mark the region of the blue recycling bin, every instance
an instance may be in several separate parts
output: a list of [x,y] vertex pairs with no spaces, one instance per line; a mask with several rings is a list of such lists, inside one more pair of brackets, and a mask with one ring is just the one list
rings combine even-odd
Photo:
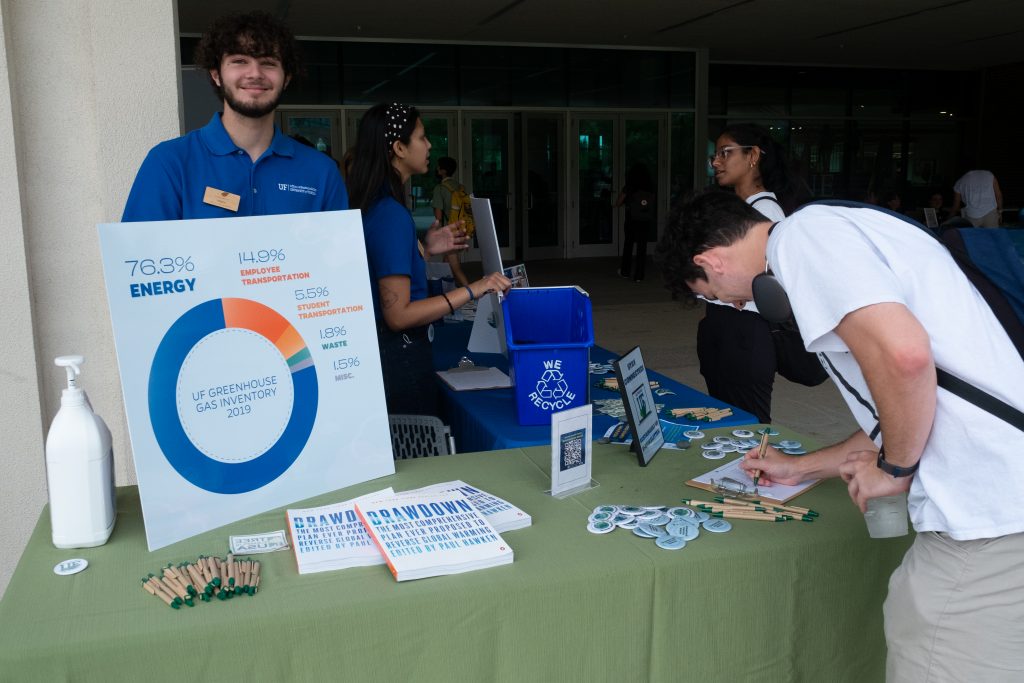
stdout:
[[518,419],[520,425],[536,425],[549,424],[553,413],[589,403],[589,354],[594,341],[591,303],[588,294],[576,287],[554,287],[550,288],[520,288],[510,290],[502,301],[505,334],[509,358],[510,376],[514,385]]

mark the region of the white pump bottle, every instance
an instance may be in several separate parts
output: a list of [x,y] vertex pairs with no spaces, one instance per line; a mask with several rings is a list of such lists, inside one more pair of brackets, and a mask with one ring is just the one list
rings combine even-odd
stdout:
[[76,385],[84,358],[80,356],[60,356],[54,362],[67,371],[67,388],[62,391],[61,406],[51,425],[45,444],[50,513],[53,544],[58,548],[81,548],[104,545],[113,531],[116,515],[114,495],[112,444],[110,431],[100,417],[95,414],[84,391]]

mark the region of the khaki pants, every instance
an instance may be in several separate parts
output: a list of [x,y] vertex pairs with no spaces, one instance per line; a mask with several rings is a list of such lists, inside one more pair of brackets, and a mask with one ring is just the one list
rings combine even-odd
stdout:
[[945,534],[921,532],[890,580],[888,595],[884,605],[884,619],[888,653],[886,669],[887,681],[923,683],[952,681],[978,683],[1024,681],[1024,533],[990,539],[954,541]]

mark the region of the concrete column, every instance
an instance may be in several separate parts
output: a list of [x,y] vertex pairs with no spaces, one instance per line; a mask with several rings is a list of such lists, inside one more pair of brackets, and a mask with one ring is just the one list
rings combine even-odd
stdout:
[[0,55],[0,193],[0,290],[3,396],[0,424],[5,446],[0,481],[0,548],[0,593],[5,587],[46,499],[43,447],[46,430],[58,407],[63,375],[51,362],[56,355],[78,352],[86,357],[81,384],[113,433],[117,484],[135,482],[96,233],[97,223],[118,221],[137,168],[151,146],[180,133],[181,112],[176,3],[172,0],[42,0],[30,2],[0,0],[0,24],[4,32]]

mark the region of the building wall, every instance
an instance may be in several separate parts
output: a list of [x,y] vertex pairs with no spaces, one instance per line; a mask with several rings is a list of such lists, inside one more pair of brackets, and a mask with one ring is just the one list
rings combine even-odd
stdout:
[[5,590],[17,560],[46,501],[44,435],[58,407],[65,374],[51,363],[55,356],[76,352],[86,356],[82,382],[96,411],[105,419],[113,432],[117,484],[135,483],[96,232],[97,223],[118,221],[135,172],[151,145],[180,133],[181,116],[176,7],[173,0],[72,0],[65,2],[23,2],[0,0],[0,24],[4,33],[0,54],[0,195],[0,269],[3,369],[0,373],[0,431],[5,443],[0,485],[0,592]]

